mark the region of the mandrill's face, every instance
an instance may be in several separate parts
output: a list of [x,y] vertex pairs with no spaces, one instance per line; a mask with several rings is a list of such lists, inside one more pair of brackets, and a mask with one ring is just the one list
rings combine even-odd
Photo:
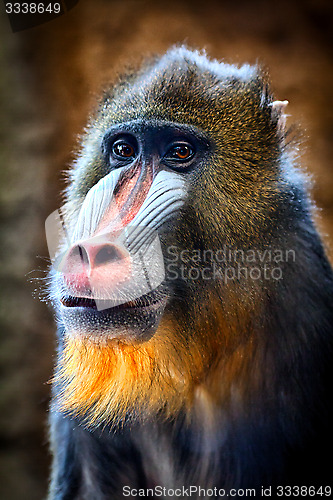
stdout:
[[197,128],[161,121],[136,120],[112,126],[104,135],[97,153],[105,164],[106,175],[102,176],[89,190],[81,202],[74,219],[65,227],[66,241],[54,264],[54,288],[60,315],[68,336],[88,337],[99,342],[115,339],[124,342],[146,341],[154,334],[169,303],[173,299],[175,280],[170,280],[164,264],[168,246],[177,243],[182,212],[187,201],[190,181],[194,182],[209,148],[209,142]]

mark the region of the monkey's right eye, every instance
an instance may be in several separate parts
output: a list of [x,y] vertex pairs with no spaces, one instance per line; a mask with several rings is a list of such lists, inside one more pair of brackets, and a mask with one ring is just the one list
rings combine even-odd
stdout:
[[112,153],[115,157],[123,159],[130,159],[135,157],[136,153],[134,148],[131,144],[126,141],[122,140],[117,140],[112,146]]

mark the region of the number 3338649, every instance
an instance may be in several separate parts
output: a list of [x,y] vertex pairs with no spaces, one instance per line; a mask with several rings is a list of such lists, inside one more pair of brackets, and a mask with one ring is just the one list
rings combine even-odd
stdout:
[[10,2],[5,3],[6,13],[9,14],[41,14],[45,13],[54,14],[59,14],[61,10],[61,6],[60,3],[46,3],[41,2],[37,3],[26,3]]

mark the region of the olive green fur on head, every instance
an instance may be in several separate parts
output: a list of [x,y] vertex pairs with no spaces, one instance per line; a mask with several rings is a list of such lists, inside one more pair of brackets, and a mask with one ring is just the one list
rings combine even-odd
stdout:
[[[288,154],[284,132],[279,125],[282,113],[272,108],[274,99],[269,89],[266,74],[259,67],[245,64],[240,67],[208,59],[204,52],[193,51],[183,46],[173,48],[160,58],[146,63],[139,71],[128,76],[124,75],[113,89],[105,94],[96,116],[92,118],[82,145],[82,150],[72,171],[65,212],[74,213],[88,191],[107,171],[101,148],[103,137],[110,127],[120,123],[141,120],[151,123],[155,120],[170,122],[196,127],[211,141],[213,153],[210,164],[201,169],[195,188],[195,198],[191,199],[190,191],[188,205],[199,212],[195,217],[205,225],[216,224],[218,212],[223,212],[226,239],[235,245],[262,239],[262,234],[271,232],[270,222],[275,210],[280,211],[288,185],[283,176],[283,155]],[[242,227],[236,227],[234,221],[242,219]],[[200,210],[203,205],[207,208],[201,217]],[[211,220],[207,220],[207,214],[211,214]],[[221,237],[216,243],[221,246]]]

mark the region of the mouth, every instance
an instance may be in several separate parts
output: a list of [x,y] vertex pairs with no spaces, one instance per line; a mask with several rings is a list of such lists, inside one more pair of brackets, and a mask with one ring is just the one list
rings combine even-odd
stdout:
[[82,297],[69,296],[62,297],[60,301],[63,306],[67,308],[78,308],[91,309],[103,311],[107,310],[111,310],[115,312],[124,310],[133,309],[150,308],[160,304],[164,296],[160,292],[154,291],[149,293],[130,301],[112,306],[112,302],[109,300],[98,300],[98,306],[95,299],[88,298]]
[[164,311],[167,301],[167,297],[164,289],[160,287],[138,298],[119,304],[113,306],[110,300],[106,301],[98,300],[97,305],[95,299],[67,295],[62,297],[60,301],[61,305],[60,312],[66,331],[68,335],[81,335],[96,340],[110,339],[135,340],[147,340],[154,334],[157,328]]

